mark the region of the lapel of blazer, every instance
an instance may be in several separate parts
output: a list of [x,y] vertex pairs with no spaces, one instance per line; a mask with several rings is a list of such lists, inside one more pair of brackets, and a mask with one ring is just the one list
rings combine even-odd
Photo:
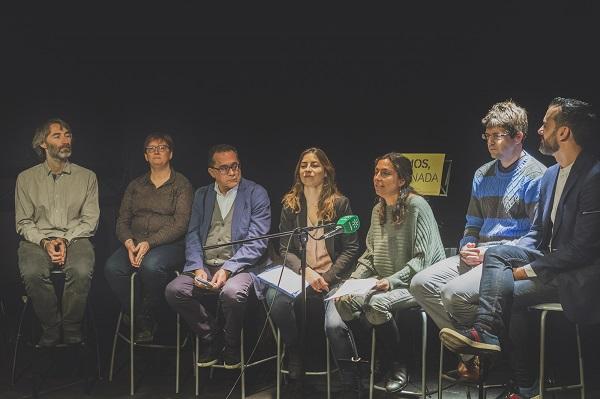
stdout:
[[208,186],[206,194],[205,194],[203,210],[204,211],[203,215],[204,215],[201,231],[202,236],[201,237],[203,245],[206,243],[207,236],[210,229],[212,218],[213,213],[216,200],[215,183],[213,183]]
[[550,183],[546,184],[542,184],[541,190],[542,189],[546,191],[540,193],[540,198],[542,194],[545,201],[542,205],[543,209],[538,209],[538,212],[542,211],[543,235],[541,240],[536,247],[539,249],[549,246],[552,233],[552,228],[551,213],[554,197],[554,191],[556,184],[559,168],[557,164],[548,169],[544,178]]
[[546,200],[543,205],[544,207],[543,212],[544,218],[543,222],[545,227],[552,225],[551,216],[552,207],[554,199],[555,190],[559,169],[558,164],[557,167],[552,169],[548,176],[548,180],[552,183],[546,186],[546,191],[545,195]]
[[241,216],[246,210],[247,185],[246,180],[242,178],[238,186],[238,190],[236,196],[233,207],[231,239],[236,240],[247,238],[245,237],[240,237],[240,221],[242,218]]
[[584,154],[580,154],[574,163],[572,167],[564,187],[557,209],[552,238],[556,237],[562,223],[563,217],[563,209],[566,199],[575,185],[576,185],[580,177],[581,173],[586,167],[588,163],[587,158]]
[[296,216],[296,226],[301,227],[306,227],[307,225],[307,205],[306,200],[303,193],[300,196],[300,211]]

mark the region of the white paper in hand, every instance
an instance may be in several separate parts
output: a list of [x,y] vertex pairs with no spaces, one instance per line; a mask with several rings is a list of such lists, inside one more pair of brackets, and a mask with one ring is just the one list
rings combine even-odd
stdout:
[[324,300],[329,300],[346,295],[365,295],[376,285],[377,279],[373,278],[368,278],[364,279],[349,279],[345,281],[342,286],[336,291],[337,292]]
[[[296,297],[301,293],[301,276],[288,268],[280,265],[269,269],[257,275],[258,278],[273,287],[277,288],[289,296]],[[305,286],[308,287],[309,283],[305,281]],[[283,267],[283,275],[281,274]]]

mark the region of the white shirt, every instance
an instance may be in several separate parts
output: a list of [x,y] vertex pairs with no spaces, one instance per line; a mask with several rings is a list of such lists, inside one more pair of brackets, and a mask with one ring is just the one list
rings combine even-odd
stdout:
[[559,202],[566,182],[572,167],[573,163],[570,164],[570,165],[560,169],[556,183],[554,192],[555,192],[554,196],[553,205],[551,213],[551,219],[554,226],[555,221],[556,213]]
[[224,220],[234,204],[235,199],[237,195],[239,184],[233,188],[229,190],[224,194],[222,194],[217,184],[215,182],[214,186],[217,202],[220,209],[221,215]]

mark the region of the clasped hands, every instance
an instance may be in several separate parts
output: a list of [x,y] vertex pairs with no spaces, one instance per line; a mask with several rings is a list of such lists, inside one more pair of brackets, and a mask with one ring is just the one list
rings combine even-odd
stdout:
[[149,251],[150,247],[149,243],[146,241],[142,241],[135,245],[133,239],[127,239],[124,244],[128,252],[129,261],[133,267],[138,268],[140,267],[144,256]]
[[53,238],[51,239],[45,239],[42,241],[44,250],[48,253],[52,263],[56,264],[58,266],[62,266],[65,264],[67,248],[67,240],[63,238]]
[[462,247],[459,253],[460,258],[462,262],[471,267],[479,266],[483,261],[485,251],[485,247],[481,247],[477,248],[475,243],[468,243]]
[[[471,267],[477,266],[483,262],[484,255],[486,247],[482,247],[476,248],[476,243],[467,243],[462,249],[461,247],[460,256],[461,260],[467,265]],[[523,267],[517,267],[512,270],[514,281],[524,280],[529,278]]]

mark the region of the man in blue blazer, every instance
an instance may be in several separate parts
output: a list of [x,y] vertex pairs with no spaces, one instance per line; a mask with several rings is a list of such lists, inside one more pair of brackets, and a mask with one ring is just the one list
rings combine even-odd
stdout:
[[510,323],[509,338],[514,376],[520,390],[513,398],[534,396],[538,389],[535,377],[536,364],[532,362],[536,357],[529,355],[529,348],[534,348],[524,315],[528,306],[546,302],[560,302],[568,319],[581,324],[600,323],[600,215],[600,163],[593,153],[593,144],[596,134],[596,117],[589,104],[575,99],[555,98],[550,104],[538,133],[541,137],[540,151],[547,155],[553,155],[557,163],[546,171],[542,178],[537,212],[531,230],[513,246],[504,245],[491,248],[485,253],[483,274],[481,282],[478,315],[472,328],[460,331],[444,328],[439,336],[448,348],[458,353],[488,354],[500,352],[500,341],[504,339]]
[[[183,274],[166,286],[165,295],[170,306],[182,316],[200,339],[200,353],[198,362],[201,367],[216,364],[224,344],[224,366],[231,369],[240,367],[240,334],[247,302],[255,298],[253,269],[267,263],[267,240],[259,240],[205,250],[205,247],[261,236],[269,233],[271,218],[269,195],[262,186],[241,177],[241,168],[237,150],[231,146],[222,144],[210,148],[208,160],[208,172],[216,182],[196,190],[186,240],[186,261]],[[216,317],[206,310],[207,303],[214,300],[218,292],[224,319],[223,331],[217,324]]]

